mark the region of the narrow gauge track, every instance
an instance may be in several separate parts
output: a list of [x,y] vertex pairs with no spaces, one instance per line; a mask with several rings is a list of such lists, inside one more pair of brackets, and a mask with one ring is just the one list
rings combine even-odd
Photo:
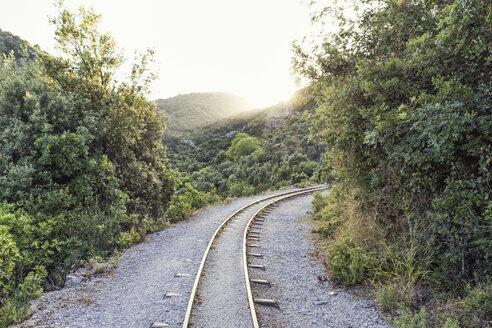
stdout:
[[[261,254],[248,254],[248,248],[255,247],[249,242],[259,239],[258,233],[251,231],[256,220],[260,221],[262,213],[277,202],[327,188],[324,186],[307,188],[270,196],[250,203],[235,212],[225,220],[216,230],[209,242],[200,264],[190,296],[182,327],[214,327],[221,326],[220,320],[223,319],[223,323],[227,322],[228,326],[241,327],[239,326],[259,328],[255,307],[255,301],[264,303],[264,300],[254,300],[252,295],[248,270],[248,255],[255,256],[261,256]],[[235,292],[241,294],[244,305],[235,305],[241,308],[240,312],[234,308],[234,302],[228,302],[228,292],[215,287],[211,290],[215,295],[205,292],[201,295],[197,295],[199,287],[205,279],[204,285],[207,279],[221,286],[236,284]],[[235,229],[228,238],[241,246],[234,255],[235,248],[227,245],[220,251],[228,256],[224,264],[226,268],[220,268],[223,263],[216,259],[211,261],[209,255],[216,245],[220,245],[219,236]],[[232,311],[235,318],[228,317],[226,312],[223,318],[217,318],[217,313],[221,316],[226,310]],[[214,267],[227,272],[220,275],[209,277],[214,274]],[[206,265],[210,266],[211,273],[204,279],[204,269]],[[215,317],[208,316],[206,312],[215,307]],[[229,225],[236,218],[238,223],[243,222],[243,226]],[[231,323],[230,319],[235,319],[241,322],[241,325]],[[238,271],[242,271],[243,279],[237,278]],[[199,317],[192,317],[193,311]],[[257,283],[266,283],[261,281],[253,281]],[[245,216],[249,212],[255,212],[252,214]],[[202,301],[208,297],[208,302]],[[239,283],[241,287],[237,288]]]

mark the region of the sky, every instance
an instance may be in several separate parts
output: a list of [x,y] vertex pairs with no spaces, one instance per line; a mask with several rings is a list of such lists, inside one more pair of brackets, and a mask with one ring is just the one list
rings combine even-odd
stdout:
[[[286,99],[298,88],[291,73],[291,42],[308,34],[310,27],[309,10],[301,0],[109,0],[65,0],[65,5],[73,10],[80,6],[91,7],[102,16],[100,31],[110,33],[128,58],[133,58],[134,51],[144,52],[148,48],[154,48],[157,64],[152,67],[160,75],[153,85],[151,99],[164,98],[192,92],[233,92],[243,97],[255,107],[265,107]],[[47,18],[57,16],[52,0],[21,0],[9,1],[3,0],[0,13],[0,28],[19,36],[32,44],[38,44],[42,49],[56,54],[54,43],[54,28]]]

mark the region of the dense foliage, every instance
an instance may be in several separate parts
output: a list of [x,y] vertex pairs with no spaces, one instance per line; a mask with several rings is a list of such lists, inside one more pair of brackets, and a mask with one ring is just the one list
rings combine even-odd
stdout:
[[328,255],[335,278],[345,284],[355,284],[370,278],[383,284],[378,299],[388,310],[397,305],[412,309],[430,301],[429,294],[463,297],[471,303],[450,300],[430,315],[423,309],[414,317],[409,311],[396,322],[403,327],[417,327],[418,317],[425,323],[445,327],[483,327],[491,320],[492,289],[490,279],[492,274],[491,201],[492,120],[491,85],[491,7],[489,1],[477,0],[465,1],[385,0],[363,2],[355,20],[341,19],[339,32],[326,35],[325,42],[316,50],[310,53],[297,44],[294,67],[300,75],[308,78],[318,87],[320,107],[317,112],[316,123],[329,148],[328,157],[339,186],[328,196],[317,198],[317,216],[321,221],[320,230],[331,240]]
[[155,104],[146,99],[147,86],[151,79],[146,69],[151,54],[145,54],[133,68],[131,78],[119,83],[113,79],[123,59],[119,54],[111,36],[97,32],[99,16],[82,8],[77,16],[61,8],[59,16],[53,20],[56,27],[56,40],[64,57],[55,57],[42,53],[38,53],[38,61],[18,65],[12,57],[2,61],[0,67],[0,313],[0,326],[19,320],[27,313],[26,301],[40,292],[42,286],[63,284],[65,274],[81,261],[97,255],[107,255],[115,249],[131,246],[148,232],[164,225],[164,214],[174,190],[174,172],[169,168],[161,140],[164,129],[164,118],[156,111]]
[[0,59],[4,56],[8,56],[12,51],[14,56],[19,63],[25,60],[32,60],[36,58],[36,50],[26,41],[15,35],[11,33],[0,29]]
[[313,99],[295,98],[292,103],[279,105],[283,107],[293,106],[292,115],[286,116],[277,128],[267,128],[270,119],[269,112],[276,108],[269,108],[260,113],[238,117],[182,135],[181,138],[167,136],[164,141],[168,148],[170,160],[182,174],[180,186],[178,187],[168,215],[175,218],[189,214],[183,208],[193,211],[206,204],[229,197],[246,196],[272,189],[276,189],[296,184],[316,183],[324,172],[321,160],[325,145],[316,143],[310,139],[308,131],[312,126],[309,116],[316,105]]

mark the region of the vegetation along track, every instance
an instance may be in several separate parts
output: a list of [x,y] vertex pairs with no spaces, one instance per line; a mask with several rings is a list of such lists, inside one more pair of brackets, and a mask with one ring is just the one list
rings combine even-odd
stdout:
[[[183,327],[212,327],[223,326],[246,327],[259,327],[254,306],[255,301],[252,297],[248,269],[248,256],[262,256],[253,252],[249,253],[247,248],[254,248],[254,244],[249,243],[259,238],[253,230],[255,222],[258,224],[264,211],[269,207],[280,201],[326,188],[326,186],[318,186],[270,196],[248,204],[235,212],[225,220],[216,230],[209,242],[200,264],[190,296],[187,309],[183,323]],[[255,280],[254,283],[263,283]]]

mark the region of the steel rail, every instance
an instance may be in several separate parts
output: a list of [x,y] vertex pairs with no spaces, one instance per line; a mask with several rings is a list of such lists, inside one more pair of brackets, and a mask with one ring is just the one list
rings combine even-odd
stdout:
[[187,328],[189,327],[192,311],[193,305],[195,300],[196,294],[202,273],[212,245],[220,231],[236,216],[248,208],[255,205],[270,199],[276,198],[300,192],[300,191],[307,192],[313,190],[321,190],[327,187],[321,187],[317,186],[315,187],[311,187],[305,188],[301,190],[296,190],[269,196],[252,202],[244,206],[236,211],[226,219],[222,223],[216,230],[210,240],[208,244],[197,272],[188,303],[186,312],[182,327]]
[[307,189],[290,194],[277,200],[274,200],[265,205],[252,215],[250,219],[247,224],[243,234],[243,263],[246,285],[248,301],[253,325],[254,328],[259,328],[259,324],[252,294],[250,281],[248,269],[247,246],[248,248],[247,241],[248,234],[252,224],[257,216],[265,209],[275,203],[281,201],[294,197],[305,194],[329,188],[326,186],[322,187],[318,187]]

